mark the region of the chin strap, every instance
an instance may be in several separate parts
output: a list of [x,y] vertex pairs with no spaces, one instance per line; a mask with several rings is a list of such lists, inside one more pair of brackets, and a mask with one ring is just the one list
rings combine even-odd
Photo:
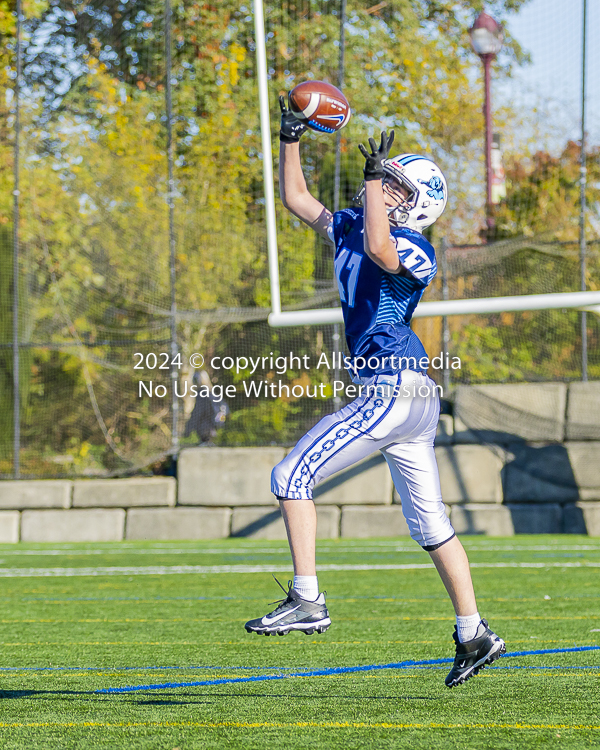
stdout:
[[[399,206],[394,207],[387,207],[386,209],[389,221],[395,226],[405,226],[409,219],[409,212],[403,209]],[[364,206],[365,183],[363,182],[353,199],[353,204],[360,206]]]
[[392,207],[387,209],[388,217],[391,222],[398,226],[405,225],[409,218],[409,214],[407,211],[403,211],[400,207]]

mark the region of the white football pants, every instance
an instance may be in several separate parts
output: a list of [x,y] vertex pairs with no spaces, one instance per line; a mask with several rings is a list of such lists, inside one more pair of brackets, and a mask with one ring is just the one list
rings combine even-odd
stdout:
[[397,375],[374,376],[364,384],[362,395],[339,411],[323,418],[300,440],[292,451],[272,470],[271,491],[280,498],[311,500],[314,486],[328,477],[352,465],[379,449],[388,463],[395,487],[401,499],[403,512],[412,538],[429,552],[455,536],[442,500],[434,443],[439,416],[439,398],[434,382],[426,375],[407,370]]

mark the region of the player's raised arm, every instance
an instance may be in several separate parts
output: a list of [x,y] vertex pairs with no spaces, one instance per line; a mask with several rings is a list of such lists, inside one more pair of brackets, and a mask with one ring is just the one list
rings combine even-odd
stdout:
[[394,131],[390,132],[389,138],[385,132],[381,132],[381,142],[378,148],[373,138],[369,138],[370,154],[363,145],[359,143],[359,148],[366,160],[364,171],[365,184],[364,205],[364,246],[366,254],[383,269],[391,273],[397,273],[402,269],[396,246],[390,239],[390,226],[382,186],[382,180],[385,176],[383,164],[388,157],[391,146],[394,140]]
[[308,190],[300,162],[299,142],[301,135],[307,130],[306,125],[302,122],[287,108],[284,97],[280,95],[279,99],[281,111],[280,148],[279,176],[280,194],[283,205],[292,213],[324,237],[329,238],[328,229],[332,221],[332,214]]

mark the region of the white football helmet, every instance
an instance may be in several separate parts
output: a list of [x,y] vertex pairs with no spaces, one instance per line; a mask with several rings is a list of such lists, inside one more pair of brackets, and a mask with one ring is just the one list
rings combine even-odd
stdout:
[[[444,175],[436,164],[425,156],[414,154],[402,154],[385,161],[383,166],[385,174],[383,181],[383,190],[397,201],[397,207],[387,207],[390,224],[397,226],[405,226],[420,232],[435,222],[444,211],[447,201],[447,185]],[[364,195],[364,182],[357,196],[357,200],[361,202]],[[409,193],[405,197],[404,192]]]

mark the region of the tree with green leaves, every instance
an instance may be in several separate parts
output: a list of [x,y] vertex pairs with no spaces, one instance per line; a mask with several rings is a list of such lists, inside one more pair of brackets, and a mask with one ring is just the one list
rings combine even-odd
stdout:
[[[83,406],[94,383],[106,430],[128,456],[146,448],[158,451],[168,444],[168,416],[157,417],[156,430],[144,432],[145,416],[131,390],[131,341],[167,340],[170,302],[168,202],[174,205],[178,308],[190,317],[178,327],[181,349],[194,351],[200,341],[208,353],[238,340],[240,333],[194,323],[194,311],[270,306],[265,246],[264,200],[253,25],[251,7],[229,0],[172,4],[172,74],[175,195],[168,195],[165,108],[165,3],[154,0],[52,0],[24,8],[24,99],[23,104],[22,233],[34,334],[57,347],[75,341],[77,354],[37,355],[37,424],[31,426],[31,441],[43,443],[47,422],[65,424],[52,432],[52,449],[76,450],[68,440],[105,444],[101,426],[90,408],[72,408],[72,417],[59,417],[58,399],[65,395]],[[440,233],[450,233],[460,217],[454,240],[477,236],[476,213],[464,199],[473,152],[478,152],[482,131],[481,86],[469,76],[474,61],[466,32],[481,3],[394,0],[384,3],[348,2],[345,86],[355,114],[342,135],[342,204],[362,180],[356,145],[379,128],[395,128],[400,149],[428,152],[445,168],[453,188],[450,208],[440,223]],[[331,0],[265,2],[274,145],[278,128],[276,97],[307,77],[338,81],[340,4]],[[319,271],[312,235],[280,210],[278,228],[284,303],[305,302],[318,289]],[[310,133],[304,140],[307,180],[313,192],[332,200],[334,138]],[[11,187],[11,128],[0,133],[0,184]],[[257,421],[257,436],[276,429],[282,414],[266,408]],[[257,352],[290,344],[289,335],[273,332],[256,343]],[[523,3],[507,0],[490,9],[500,20]],[[0,195],[0,221],[11,219],[10,189]],[[517,45],[508,39],[508,62],[523,59]],[[49,374],[65,382],[65,390],[47,388]],[[14,34],[14,16],[9,17],[6,34]],[[307,337],[306,347],[318,347],[317,337]],[[232,415],[238,434],[242,420]]]

